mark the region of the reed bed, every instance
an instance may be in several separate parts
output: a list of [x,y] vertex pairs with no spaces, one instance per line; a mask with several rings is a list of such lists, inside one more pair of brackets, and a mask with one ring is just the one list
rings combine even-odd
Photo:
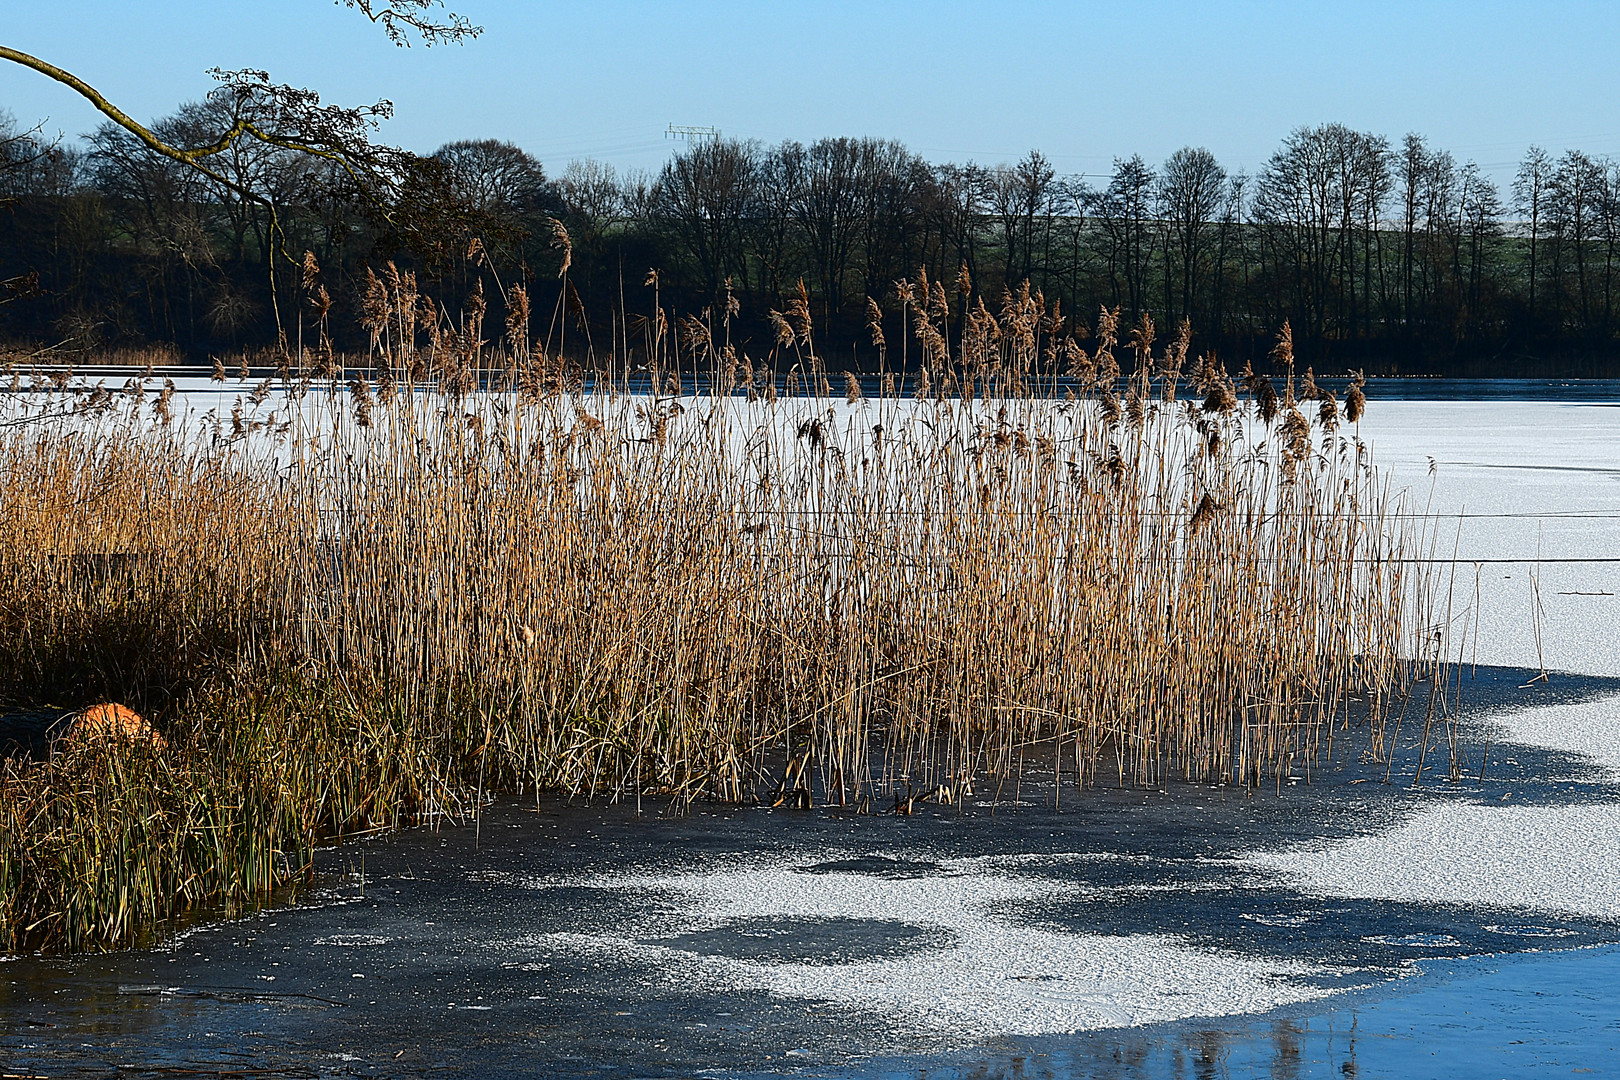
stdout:
[[[4,765],[0,792],[0,947],[114,945],[198,902],[250,900],[307,872],[318,839],[415,820],[469,815],[492,792],[912,809],[919,800],[951,801],[1038,770],[1063,784],[1160,786],[1178,779],[1255,786],[1313,767],[1330,739],[1358,737],[1375,760],[1387,757],[1389,705],[1443,661],[1442,644],[1418,627],[1437,587],[1409,565],[1422,546],[1355,434],[1360,385],[1342,403],[1293,372],[1287,331],[1278,345],[1283,384],[1189,358],[1186,331],[1159,347],[1150,322],[1131,331],[1121,376],[1116,316],[1103,311],[1088,349],[1036,295],[1006,295],[996,316],[965,287],[956,319],[938,285],[901,283],[901,354],[870,391],[852,377],[834,393],[802,293],[772,317],[778,339],[758,363],[729,344],[731,305],[678,324],[660,308],[588,372],[559,362],[560,341],[530,342],[522,296],[499,349],[484,346],[479,299],[453,324],[393,271],[370,283],[371,375],[340,385],[325,340],[277,385],[240,386],[211,414],[137,378],[117,393],[43,382],[15,399],[0,438],[0,693],[15,702],[125,700],[160,719],[167,747],[112,742]],[[889,363],[883,316],[874,306],[874,339]]]

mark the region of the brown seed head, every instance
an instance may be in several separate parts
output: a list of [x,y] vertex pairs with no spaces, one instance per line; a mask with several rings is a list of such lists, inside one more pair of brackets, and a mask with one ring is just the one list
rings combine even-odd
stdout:
[[572,252],[572,242],[567,230],[561,221],[553,217],[548,219],[551,233],[551,248],[561,252],[561,261],[557,277],[561,278],[567,274],[571,266]]
[[1366,399],[1362,388],[1365,383],[1365,376],[1359,371],[1354,374],[1354,378],[1350,387],[1346,394],[1346,406],[1345,411],[1346,419],[1351,423],[1358,423],[1364,414],[1366,406]]
[[867,327],[871,333],[873,345],[881,350],[885,347],[885,339],[882,326],[882,311],[875,299],[868,297],[867,302]]

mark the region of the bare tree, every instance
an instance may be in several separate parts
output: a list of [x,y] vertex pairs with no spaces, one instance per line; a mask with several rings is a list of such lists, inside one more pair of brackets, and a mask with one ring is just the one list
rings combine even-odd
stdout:
[[[1328,125],[1324,130],[1337,173],[1334,185],[1338,203],[1337,216],[1338,241],[1341,249],[1336,257],[1338,275],[1335,293],[1337,323],[1345,335],[1353,334],[1359,309],[1365,322],[1372,305],[1370,245],[1388,189],[1388,143],[1384,138],[1354,131],[1343,125]],[[1361,244],[1361,281],[1358,289],[1356,253],[1358,234]]]
[[1512,187],[1515,210],[1527,221],[1529,228],[1529,242],[1528,305],[1530,318],[1534,321],[1536,308],[1536,290],[1539,277],[1538,259],[1548,192],[1553,170],[1552,158],[1541,148],[1533,145],[1529,149],[1515,176]]
[[[41,125],[23,131],[9,110],[0,109],[0,209],[7,207],[20,195],[30,191],[34,186],[29,181],[29,174],[50,152],[40,139]],[[0,307],[35,294],[38,287],[37,272],[0,276]]]
[[1422,219],[1425,203],[1425,189],[1433,170],[1430,152],[1422,136],[1409,132],[1403,139],[1396,161],[1396,174],[1399,185],[1403,212],[1401,262],[1402,320],[1410,332],[1414,321],[1413,298],[1416,268],[1420,255],[1418,248],[1418,225]]
[[757,211],[746,232],[747,260],[753,271],[752,289],[758,302],[768,306],[779,306],[795,274],[793,262],[798,256],[798,232],[794,211],[794,167],[783,151],[793,143],[785,143],[761,157],[755,204]]
[[1043,245],[1037,234],[1049,227],[1055,188],[1055,170],[1039,151],[1032,150],[1014,166],[1001,165],[990,171],[985,178],[985,201],[1003,246],[1003,282],[1009,288],[1031,278],[1036,270],[1035,251]]
[[[1095,203],[1095,193],[1082,174],[1062,177],[1056,184],[1053,206],[1054,249],[1058,251],[1061,264],[1048,266],[1048,276],[1056,276],[1062,284],[1063,293],[1070,301],[1078,301],[1081,295],[1081,279],[1094,269],[1095,245],[1088,242],[1090,225],[1087,216],[1088,209]],[[1076,303],[1070,307],[1078,316],[1083,305]]]
[[1194,318],[1201,268],[1207,256],[1210,228],[1226,197],[1226,173],[1208,149],[1184,147],[1171,155],[1160,172],[1160,198],[1180,272],[1180,314],[1187,319]]
[[1449,151],[1435,150],[1428,155],[1426,169],[1422,177],[1422,234],[1416,250],[1420,308],[1424,321],[1431,329],[1444,331],[1451,323],[1444,317],[1454,299],[1447,291],[1455,286],[1455,237],[1449,234],[1448,224],[1457,217],[1461,198],[1461,184],[1455,159]]
[[779,150],[789,188],[792,210],[803,237],[814,271],[816,286],[822,297],[830,322],[837,319],[844,305],[847,274],[852,264],[863,224],[865,173],[870,163],[861,141],[852,138],[820,139],[806,149],[797,143],[785,143]]
[[1375,268],[1378,276],[1377,297],[1387,313],[1387,291],[1385,287],[1382,214],[1391,194],[1393,182],[1390,170],[1392,154],[1389,142],[1384,136],[1364,134],[1359,137],[1359,147],[1355,167],[1357,185],[1353,211],[1358,223],[1361,245],[1361,303],[1363,336],[1372,336],[1375,288],[1373,280]]
[[604,231],[622,219],[626,204],[625,195],[616,170],[611,164],[589,159],[570,161],[557,181],[557,186],[565,208],[571,217],[576,217],[593,230]]
[[[1588,268],[1589,248],[1601,232],[1600,215],[1606,188],[1606,169],[1582,151],[1571,150],[1566,152],[1558,161],[1550,176],[1548,187],[1549,229],[1555,241],[1555,281],[1562,277],[1570,260],[1574,263],[1575,284],[1574,289],[1575,313],[1581,326],[1589,329],[1592,325],[1591,293]],[[1560,285],[1557,296],[1564,291]]]
[[1152,231],[1155,224],[1152,214],[1156,180],[1153,170],[1139,154],[1127,159],[1116,159],[1108,187],[1096,194],[1092,207],[1093,216],[1103,231],[1112,304],[1125,303],[1132,318],[1146,310],[1147,282],[1153,245]]
[[[206,215],[212,198],[205,175],[151,152],[142,142],[117,125],[106,122],[88,136],[88,169],[96,189],[102,194],[107,215],[132,260],[140,288],[136,296],[147,311],[153,328],[174,341],[192,340],[207,308],[210,289],[218,280],[216,251]],[[185,138],[179,120],[172,116],[151,125],[165,140],[180,142]],[[88,333],[104,320],[105,309],[87,313],[80,331],[81,344],[87,344],[100,332]]]
[[1481,319],[1488,276],[1501,235],[1502,201],[1496,186],[1475,162],[1469,161],[1458,172],[1460,190],[1458,202],[1457,276],[1461,295],[1464,327]]
[[26,130],[22,128],[9,110],[0,108],[0,205],[27,189],[29,174],[48,157],[55,144],[42,138],[43,124],[37,124]]
[[1212,279],[1209,293],[1211,301],[1209,331],[1218,335],[1226,330],[1232,298],[1238,295],[1246,284],[1242,279],[1249,264],[1246,254],[1246,217],[1249,201],[1250,179],[1245,172],[1240,171],[1228,177],[1216,227],[1212,258]]
[[541,163],[515,144],[494,138],[449,142],[434,152],[433,157],[445,163],[453,189],[471,210],[488,214],[516,214],[538,207],[543,198],[546,179]]
[[615,168],[610,164],[590,159],[581,159],[569,162],[553,187],[571,239],[581,287],[588,290],[598,285],[611,270],[608,254],[611,236],[625,221],[627,214],[626,193]]
[[899,142],[890,140],[862,139],[863,161],[861,196],[861,249],[863,261],[863,286],[866,296],[881,297],[890,283],[905,275],[915,263],[918,234],[923,217],[923,196],[931,181],[930,171],[925,162]]
[[431,15],[433,9],[443,6],[442,0],[389,0],[380,4],[374,0],[335,0],[347,8],[355,9],[382,27],[389,39],[399,46],[408,47],[412,34],[418,36],[426,45],[458,43],[481,34],[484,28],[471,24],[466,18],[450,11],[442,20]]
[[1254,212],[1263,234],[1277,279],[1292,296],[1288,315],[1297,332],[1317,338],[1325,332],[1329,299],[1342,248],[1339,239],[1343,203],[1338,188],[1341,177],[1337,167],[1337,124],[1295,129],[1263,167],[1257,179]]
[[964,165],[944,164],[935,169],[924,199],[925,213],[938,237],[938,261],[934,267],[936,280],[963,265],[968,266],[970,277],[976,280],[980,276],[979,253],[980,226],[984,213],[983,193],[987,185],[988,171],[971,161]]
[[[231,237],[230,254],[239,264],[250,261],[248,237],[254,238],[253,259],[272,259],[275,240],[270,234],[271,214],[265,209],[289,206],[308,183],[313,159],[258,140],[237,140],[214,158],[215,169],[230,182],[229,186],[205,181],[201,190],[211,207],[222,214]],[[202,101],[185,104],[171,117],[152,126],[171,144],[184,147],[203,145],[239,121],[265,123],[275,106],[250,86],[242,93],[220,87]],[[104,125],[124,137],[106,146],[121,144],[127,152],[195,176],[195,171],[155,154],[141,142],[115,125]]]
[[716,299],[726,278],[745,279],[746,273],[745,227],[758,193],[763,154],[757,142],[714,138],[694,142],[665,165],[654,187],[653,197],[660,220],[671,230],[677,243],[694,257],[708,300]]
[[1613,285],[1617,262],[1620,258],[1620,165],[1607,160],[1603,163],[1604,181],[1599,215],[1601,236],[1604,248],[1603,297],[1603,322],[1606,329],[1613,326]]

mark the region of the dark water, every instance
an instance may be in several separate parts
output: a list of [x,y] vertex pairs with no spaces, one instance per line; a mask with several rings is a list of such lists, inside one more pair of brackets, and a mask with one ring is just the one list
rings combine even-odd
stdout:
[[[1620,404],[1620,379],[1482,379],[1406,377],[1371,379],[1364,388],[1368,397],[1375,400],[1453,401],[1533,401]],[[1324,388],[1342,394],[1349,386],[1348,380],[1340,378],[1322,378],[1317,381]]]
[[[1371,400],[1451,401],[1535,401],[1620,404],[1620,379],[1451,378],[1413,376],[1371,378],[1364,389]],[[259,381],[278,378],[275,368],[252,369],[249,381],[238,380],[233,369],[230,382],[213,384],[208,366],[158,369],[153,386],[169,376],[182,383],[182,390],[200,390],[210,394],[250,392]],[[663,394],[669,389],[667,372],[657,383],[648,372],[642,371],[608,377],[584,373],[579,387],[588,393],[611,382],[615,389],[637,394]],[[141,369],[117,367],[82,367],[73,369],[80,379],[83,392],[99,383],[116,390],[132,376],[138,377]],[[710,372],[686,370],[677,373],[683,394],[708,394],[712,385]],[[1030,390],[1062,397],[1068,389],[1081,390],[1073,378],[1043,377],[1030,379]],[[857,377],[865,397],[876,397],[883,391],[884,377],[865,372]],[[791,385],[784,372],[774,377],[777,393],[803,393],[808,385],[801,379]],[[1343,377],[1320,377],[1316,383],[1342,397],[1351,381]],[[896,391],[909,397],[916,389],[915,372],[894,375]],[[846,394],[845,374],[829,370],[828,378],[834,398]],[[339,381],[376,374],[371,369],[345,369]],[[486,390],[497,387],[500,373],[489,372],[480,383]],[[14,389],[0,382],[0,394],[33,392],[28,384]],[[1179,394],[1184,399],[1193,393],[1184,385]],[[735,395],[745,395],[747,390],[737,389]]]
[[[1364,391],[1370,400],[1450,401],[1534,401],[1620,404],[1620,379],[1556,379],[1391,377],[1369,379]],[[1061,398],[1069,388],[1081,392],[1080,383],[1067,377],[1031,378],[1030,389]],[[656,386],[645,373],[632,376],[628,383],[619,378],[614,385],[635,393],[649,394],[665,392],[664,384]],[[711,385],[708,372],[681,372],[682,393],[708,393]],[[877,397],[883,390],[884,378],[867,372],[858,378],[864,396]],[[1319,386],[1341,397],[1352,381],[1342,377],[1323,377],[1316,380]],[[914,373],[895,377],[896,392],[909,396],[916,390]],[[831,371],[828,377],[835,398],[846,394],[845,376]],[[776,378],[777,393],[787,393],[791,388],[785,377]],[[1192,391],[1183,384],[1178,395],[1183,398],[1191,397]],[[587,390],[595,386],[592,378],[584,380]],[[1122,379],[1119,389],[1123,392],[1127,383]],[[806,384],[799,382],[800,393]]]
[[[1050,789],[1030,779],[1019,792],[911,817],[701,807],[687,817],[660,817],[657,807],[507,804],[489,810],[479,829],[418,830],[326,851],[317,888],[301,903],[197,924],[153,948],[106,956],[28,957],[0,963],[0,1073],[47,1076],[425,1076],[1033,1078],[1371,1077],[1620,1074],[1620,925],[1539,913],[1305,896],[1230,859],[1259,847],[1354,835],[1444,800],[1567,803],[1616,798],[1612,784],[1579,757],[1508,745],[1493,752],[1483,785],[1414,784],[1410,746],[1387,783],[1352,750],[1310,781],[1254,793],[1177,784],[1162,792],[1068,792],[1054,809]],[[691,978],[658,955],[825,972],[875,962],[923,973],[955,944],[952,931],[885,906],[885,888],[946,881],[974,858],[1028,856],[1017,873],[1050,889],[997,915],[1020,926],[1083,934],[1168,936],[1195,948],[1269,962],[1310,961],[1315,984],[1341,994],[1255,1014],[1034,1037],[926,1030],[882,1007]],[[724,874],[764,862],[777,862],[806,889],[857,880],[872,898],[861,915],[682,919],[682,897],[654,885],[613,884],[613,875]],[[1484,669],[1463,691],[1473,708],[1620,696],[1620,680],[1564,677],[1525,688],[1527,672]],[[627,942],[656,941],[670,953],[572,947],[605,932]]]
[[[1520,379],[1502,378],[1480,379],[1425,377],[1390,377],[1369,379],[1364,391],[1371,400],[1450,401],[1534,401],[1620,404],[1620,379]],[[1070,389],[1081,391],[1076,380],[1060,377],[1031,379],[1031,389],[1061,397]],[[707,393],[711,384],[706,373],[683,372],[681,380],[683,393]],[[876,398],[882,391],[884,383],[880,375],[864,374],[858,378],[864,395]],[[1319,377],[1317,384],[1341,397],[1350,386],[1350,379],[1341,377]],[[627,389],[637,393],[663,392],[645,375],[632,377]],[[896,391],[908,396],[916,390],[913,375],[896,377]],[[829,379],[834,396],[842,397],[847,390],[843,375],[831,372]],[[788,392],[789,386],[785,378],[776,379],[778,393]],[[1183,399],[1191,395],[1192,391],[1183,385],[1179,393]]]

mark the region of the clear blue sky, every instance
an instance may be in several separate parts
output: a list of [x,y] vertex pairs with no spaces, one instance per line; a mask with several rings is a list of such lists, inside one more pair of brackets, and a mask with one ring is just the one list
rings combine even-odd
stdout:
[[[1530,143],[1620,157],[1620,2],[1253,1],[1033,3],[673,2],[454,0],[451,6],[487,27],[483,38],[462,46],[397,49],[359,15],[322,0],[6,0],[0,41],[71,69],[143,121],[207,93],[209,66],[267,68],[277,80],[317,88],[329,100],[352,104],[387,96],[399,110],[382,137],[421,152],[461,137],[497,137],[521,144],[555,172],[573,157],[594,156],[624,168],[657,169],[675,144],[663,139],[665,124],[713,125],[726,134],[772,141],[842,134],[895,137],[933,160],[1009,161],[1037,146],[1064,172],[1104,173],[1114,157],[1140,153],[1156,164],[1182,144],[1206,145],[1230,168],[1257,169],[1291,127],[1333,120],[1398,138],[1410,130],[1505,179]],[[0,64],[0,107],[73,136],[95,125],[98,117],[68,91],[14,65]]]

